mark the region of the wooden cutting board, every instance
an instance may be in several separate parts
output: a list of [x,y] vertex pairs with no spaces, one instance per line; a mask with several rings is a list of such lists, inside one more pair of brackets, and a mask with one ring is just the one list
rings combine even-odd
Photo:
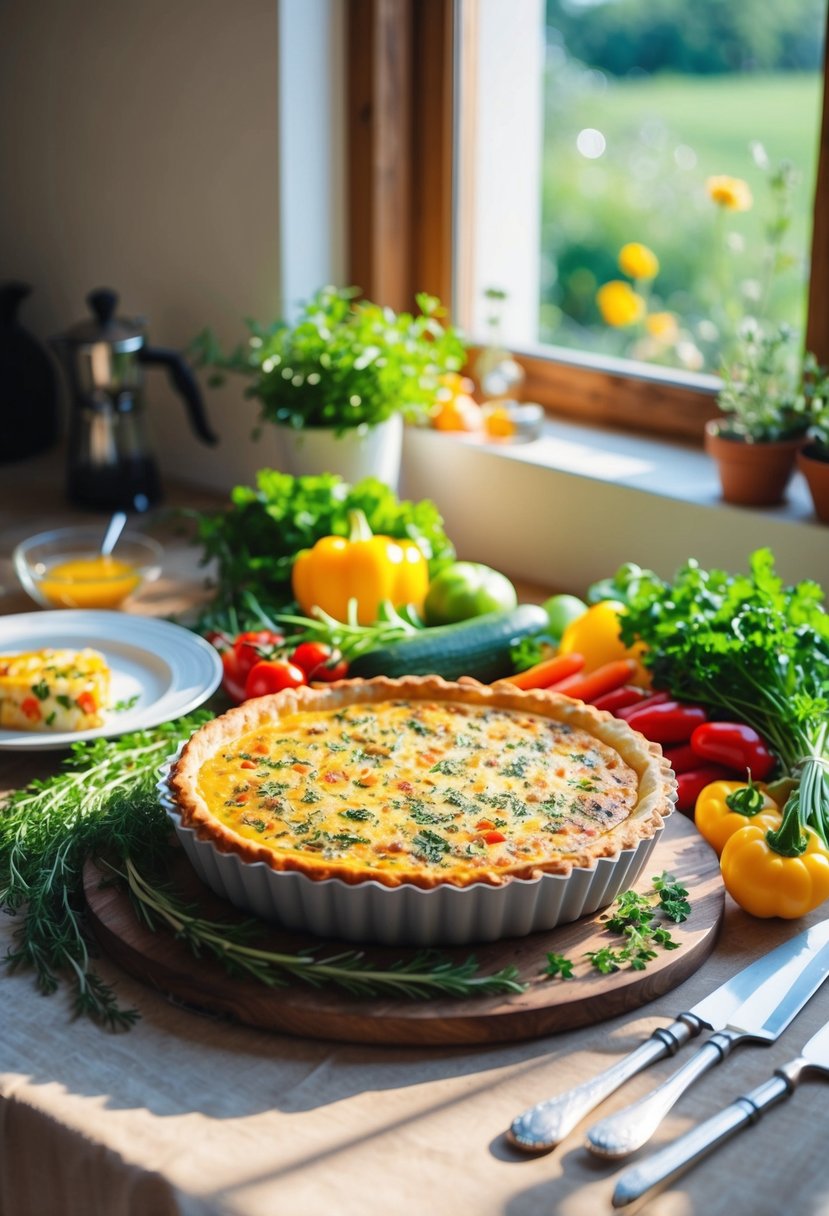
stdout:
[[[444,954],[461,961],[473,953],[483,975],[513,963],[529,986],[523,994],[460,999],[358,998],[335,988],[318,989],[299,983],[273,990],[257,982],[232,977],[215,961],[195,957],[168,932],[151,932],[137,920],[127,894],[119,887],[101,885],[100,874],[92,863],[86,864],[85,890],[92,926],[103,949],[126,971],[180,1003],[264,1029],[329,1040],[414,1045],[489,1043],[533,1038],[597,1022],[634,1010],[679,985],[700,966],[713,948],[723,912],[724,896],[717,858],[687,818],[673,814],[636,889],[649,891],[652,877],[667,869],[688,889],[692,910],[686,923],[669,926],[679,949],[660,952],[644,971],[623,970],[606,976],[594,971],[583,955],[619,941],[604,928],[600,913],[550,931],[504,941],[448,950]],[[229,920],[237,914],[199,882],[182,852],[173,865],[169,878],[208,916]],[[266,939],[271,948],[294,952],[305,946],[330,955],[352,945],[267,930]],[[573,980],[543,977],[549,951],[565,954],[576,962]],[[366,958],[381,964],[410,956],[412,950],[366,947]]]

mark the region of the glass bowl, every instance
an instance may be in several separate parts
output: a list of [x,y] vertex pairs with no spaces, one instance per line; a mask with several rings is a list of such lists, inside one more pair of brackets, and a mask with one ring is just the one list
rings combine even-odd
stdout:
[[21,584],[34,601],[45,608],[117,609],[146,583],[158,578],[161,572],[162,546],[151,537],[136,532],[124,531],[106,558],[100,552],[106,526],[78,525],[39,533],[19,543],[13,553],[13,563]]

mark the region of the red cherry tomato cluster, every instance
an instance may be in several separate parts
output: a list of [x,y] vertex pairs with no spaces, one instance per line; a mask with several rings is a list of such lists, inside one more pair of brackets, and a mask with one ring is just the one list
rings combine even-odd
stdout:
[[710,721],[703,706],[678,701],[664,691],[651,693],[628,686],[593,702],[596,706],[624,720],[647,739],[660,744],[677,777],[678,792],[677,809],[692,814],[699,793],[707,785],[717,780],[751,778],[756,781],[766,781],[776,767],[776,758],[757,731],[744,723],[728,721]]
[[333,648],[322,642],[304,641],[294,646],[281,634],[272,630],[262,629],[241,633],[231,640],[217,634],[209,639],[221,652],[223,671],[222,686],[229,699],[237,705],[249,699],[316,682],[331,682],[346,677],[349,665]]

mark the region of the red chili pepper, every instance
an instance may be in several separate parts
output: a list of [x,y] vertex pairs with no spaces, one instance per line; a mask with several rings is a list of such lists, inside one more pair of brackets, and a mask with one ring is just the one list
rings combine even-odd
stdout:
[[692,815],[698,796],[706,786],[720,780],[725,780],[732,776],[731,772],[722,766],[711,764],[689,770],[677,775],[677,809],[681,812]]
[[656,704],[647,703],[640,707],[636,707],[626,716],[626,720],[631,727],[645,736],[649,741],[664,744],[672,744],[683,743],[689,740],[695,728],[707,721],[707,714],[702,706],[671,700],[666,700]]
[[776,759],[758,732],[748,724],[726,721],[712,721],[698,726],[691,735],[691,747],[702,760],[722,764],[744,776],[748,770],[753,780],[764,781],[770,776],[776,765]]
[[649,691],[632,685],[626,685],[596,698],[592,703],[595,708],[619,716],[618,711],[641,703],[646,699],[650,699],[651,695]]
[[679,775],[700,767],[700,758],[688,742],[663,749],[663,754],[670,764],[675,774]]
[[643,709],[652,706],[658,705],[671,699],[670,694],[666,691],[660,691],[651,694],[637,704],[632,705],[620,711],[617,716],[624,720],[628,720],[629,716],[641,708]]

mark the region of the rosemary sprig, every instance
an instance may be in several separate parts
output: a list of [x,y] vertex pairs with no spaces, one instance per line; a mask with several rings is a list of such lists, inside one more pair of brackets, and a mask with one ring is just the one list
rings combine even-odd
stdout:
[[113,991],[93,969],[91,944],[84,916],[83,867],[88,856],[98,859],[115,878],[126,883],[138,913],[149,927],[171,929],[196,955],[211,954],[233,973],[245,974],[273,987],[297,978],[314,985],[335,984],[357,995],[456,996],[522,992],[526,988],[511,965],[492,975],[480,975],[473,956],[458,964],[433,951],[422,951],[384,967],[372,965],[359,950],[320,957],[310,950],[294,954],[269,951],[255,944],[256,922],[230,924],[206,919],[168,888],[148,876],[161,872],[169,849],[169,821],[155,794],[158,769],[180,741],[211,716],[203,711],[180,720],[110,741],[76,743],[60,774],[13,794],[0,810],[0,907],[22,916],[6,961],[10,968],[32,967],[41,992],[54,993],[64,978],[72,986],[74,1013],[86,1015],[111,1029],[126,1029],[138,1019],[137,1011],[121,1008]]
[[229,923],[207,920],[169,888],[146,880],[131,860],[126,858],[123,870],[109,867],[127,883],[137,913],[150,929],[165,925],[196,954],[210,953],[236,974],[247,974],[270,987],[286,985],[289,976],[318,987],[330,982],[358,996],[372,996],[384,993],[420,997],[438,994],[466,997],[477,994],[522,993],[526,986],[518,980],[518,971],[512,964],[493,974],[480,976],[474,956],[455,964],[435,951],[420,951],[407,960],[396,961],[384,969],[370,963],[362,951],[349,950],[321,958],[308,949],[292,954],[270,950],[252,944],[261,928],[255,921]]

